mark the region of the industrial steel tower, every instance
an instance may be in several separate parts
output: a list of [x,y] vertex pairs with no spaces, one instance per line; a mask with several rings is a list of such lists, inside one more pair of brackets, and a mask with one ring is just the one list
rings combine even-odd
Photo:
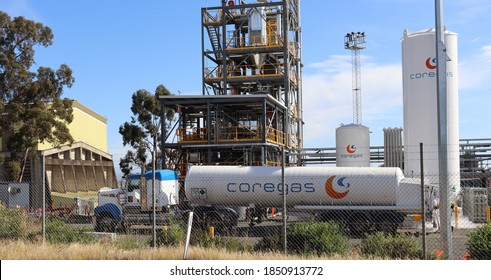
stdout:
[[366,38],[364,32],[351,32],[346,35],[344,41],[345,49],[351,50],[352,54],[352,66],[353,106],[353,124],[362,124],[361,88],[361,83],[360,60],[360,50],[366,48],[360,45],[366,43]]
[[[167,127],[162,128],[164,137],[163,146],[178,158],[171,168],[178,170],[181,176],[186,176],[188,165],[231,165],[254,166],[279,166],[282,160],[281,151],[285,150],[288,164],[293,165],[298,162],[298,158],[292,156],[292,151],[302,148],[303,128],[301,83],[302,79],[300,7],[300,0],[278,0],[274,1],[258,0],[237,1],[215,0],[222,5],[201,8],[202,54],[202,95],[184,96],[166,96],[161,98],[161,106],[175,109],[178,120],[176,126],[167,131]],[[168,135],[176,135],[176,141],[172,142]]]

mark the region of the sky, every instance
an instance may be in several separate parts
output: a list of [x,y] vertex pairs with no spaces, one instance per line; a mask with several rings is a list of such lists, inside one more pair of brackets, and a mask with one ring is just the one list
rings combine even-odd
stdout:
[[[113,155],[116,169],[120,159],[129,148],[123,146],[118,127],[131,118],[131,95],[140,88],[153,92],[159,84],[163,84],[174,94],[186,95],[201,94],[201,7],[220,5],[220,0],[166,1],[158,0],[136,1],[107,0],[103,1],[86,0],[82,1],[0,0],[0,9],[12,17],[21,16],[44,24],[53,30],[54,38],[52,47],[36,49],[36,66],[58,68],[62,62],[70,66],[76,81],[72,88],[65,90],[64,96],[76,100],[107,118],[108,152]],[[403,126],[401,40],[405,29],[414,32],[435,27],[433,0],[360,0],[344,1],[302,0],[301,7],[303,78],[304,148],[335,147],[335,128],[352,122],[352,82],[351,53],[344,49],[344,36],[349,32],[365,31],[367,38],[366,49],[361,51],[362,124],[371,128],[371,146],[383,146],[383,128]],[[459,67],[459,104],[460,138],[491,138],[490,106],[491,100],[491,39],[491,0],[443,0],[444,20],[448,30],[458,33]]]

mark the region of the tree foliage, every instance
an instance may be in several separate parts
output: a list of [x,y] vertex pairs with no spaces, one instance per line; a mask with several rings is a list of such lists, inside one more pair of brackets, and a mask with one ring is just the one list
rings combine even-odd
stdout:
[[[156,151],[156,155],[160,154],[159,145],[158,141],[161,139],[161,108],[159,98],[161,96],[172,95],[163,85],[159,85],[156,89],[154,95],[146,90],[142,89],[136,91],[132,96],[132,103],[131,110],[133,114],[130,122],[126,122],[119,127],[119,132],[122,136],[123,141],[123,145],[132,147],[136,152],[129,151],[126,155],[120,162],[120,167],[124,175],[128,175],[132,169],[132,165],[139,165],[143,174],[147,161],[147,152]],[[165,120],[171,122],[174,118],[174,110],[166,108],[165,116]]]
[[74,141],[66,126],[73,120],[72,100],[62,97],[64,88],[72,86],[75,80],[72,76],[72,71],[67,65],[63,64],[56,70],[46,67],[40,67],[33,73],[32,69],[34,64],[35,46],[49,47],[52,43],[53,35],[51,28],[20,16],[12,19],[8,14],[0,11],[0,91],[1,95],[0,104],[0,135],[7,143],[7,147],[14,155],[30,148],[35,148],[39,142],[47,142],[57,146]]

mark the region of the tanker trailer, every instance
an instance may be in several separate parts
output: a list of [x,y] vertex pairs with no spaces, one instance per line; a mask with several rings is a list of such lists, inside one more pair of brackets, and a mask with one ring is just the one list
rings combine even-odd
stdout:
[[[333,220],[350,230],[354,234],[360,234],[374,230],[382,231],[388,233],[395,233],[399,225],[403,222],[406,215],[421,213],[421,183],[419,179],[405,178],[400,168],[352,167],[285,167],[285,190],[287,207],[300,210],[315,211],[317,217],[323,220]],[[191,166],[186,177],[185,184],[186,197],[192,205],[211,206],[215,205],[230,206],[263,207],[283,207],[283,188],[281,167],[253,166]],[[426,208],[432,210],[430,206],[437,188],[433,185],[425,185],[426,199]]]

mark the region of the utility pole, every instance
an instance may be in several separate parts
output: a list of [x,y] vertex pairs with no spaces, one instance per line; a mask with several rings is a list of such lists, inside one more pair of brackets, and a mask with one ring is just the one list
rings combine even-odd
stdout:
[[447,100],[447,57],[446,48],[444,42],[444,32],[443,7],[442,0],[435,0],[435,29],[436,47],[437,67],[436,71],[437,75],[437,92],[438,114],[438,139],[439,181],[439,200],[441,227],[441,234],[443,245],[443,250],[448,259],[451,259],[452,253],[451,218],[451,214],[449,188],[450,178],[449,180],[448,153],[448,133]]

